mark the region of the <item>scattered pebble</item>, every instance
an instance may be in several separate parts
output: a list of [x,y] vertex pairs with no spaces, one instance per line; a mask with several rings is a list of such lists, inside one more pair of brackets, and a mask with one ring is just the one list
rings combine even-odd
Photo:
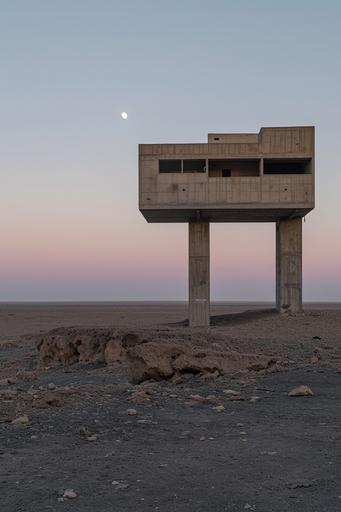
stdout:
[[141,389],[135,391],[129,396],[128,401],[140,404],[150,400],[150,398],[148,394],[145,390]]
[[114,486],[115,490],[123,490],[129,487],[129,485],[122,482],[117,481],[113,480],[115,481],[112,481],[112,485]]
[[314,394],[312,390],[307,386],[306,385],[302,385],[300,386],[295,388],[288,393],[288,396],[293,397],[306,397],[313,396]]
[[223,393],[228,394],[226,395],[231,395],[236,396],[241,394],[239,393],[241,392],[230,389],[227,389],[223,390]]
[[127,413],[130,417],[131,416],[137,415],[137,410],[135,409],[130,408],[132,409],[127,409]]
[[213,406],[213,410],[218,411],[216,412],[221,412],[225,410],[225,407],[223,405],[219,405],[214,407]]
[[47,387],[48,387],[49,390],[55,390],[57,386],[53,383],[51,383],[53,382],[49,383]]
[[62,498],[69,499],[73,499],[77,498],[78,494],[72,489],[67,489],[63,492],[62,497]]
[[16,426],[18,426],[25,425],[29,423],[29,419],[27,415],[21,415],[12,421],[12,424]]

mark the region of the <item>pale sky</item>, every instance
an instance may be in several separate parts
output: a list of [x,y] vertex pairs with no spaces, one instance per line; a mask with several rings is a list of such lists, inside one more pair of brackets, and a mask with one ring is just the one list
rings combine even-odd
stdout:
[[[187,300],[187,224],[148,224],[139,212],[137,204],[137,143],[205,142],[208,132],[258,132],[261,126],[316,125],[316,210],[307,216],[304,226],[304,300],[341,300],[341,171],[339,157],[341,134],[341,1],[303,0],[271,1],[129,0],[0,0],[0,131],[0,300]],[[211,296],[213,300],[275,300],[275,224],[211,224]],[[125,122],[119,115],[123,110],[130,115]]]

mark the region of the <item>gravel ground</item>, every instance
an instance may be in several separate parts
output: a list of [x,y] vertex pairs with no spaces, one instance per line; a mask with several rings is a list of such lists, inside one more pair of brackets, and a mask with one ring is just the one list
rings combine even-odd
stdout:
[[[176,385],[169,382],[149,382],[136,386],[129,384],[124,366],[113,368],[101,365],[76,365],[66,368],[53,368],[38,372],[32,338],[12,334],[8,337],[3,329],[0,351],[0,512],[38,512],[42,511],[109,512],[152,511],[175,512],[279,511],[316,512],[341,510],[341,376],[339,372],[340,328],[340,310],[333,309],[285,320],[269,316],[261,317],[249,315],[219,320],[216,331],[236,342],[239,331],[243,350],[248,343],[274,348],[276,342],[290,349],[290,358],[295,356],[295,336],[299,364],[293,364],[286,372],[260,376],[245,371],[211,380],[195,377]],[[289,397],[287,392],[300,385],[309,386],[314,394],[310,397]],[[322,358],[315,365],[308,362],[317,345]],[[12,420],[27,414],[28,422],[17,427]],[[56,312],[51,324],[43,320],[44,329],[55,327]]]

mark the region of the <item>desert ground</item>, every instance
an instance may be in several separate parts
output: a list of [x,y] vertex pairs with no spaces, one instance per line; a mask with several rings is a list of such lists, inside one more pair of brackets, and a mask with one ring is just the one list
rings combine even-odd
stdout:
[[[207,329],[189,329],[186,322],[186,303],[1,303],[0,309],[0,512],[74,511],[79,512],[127,512],[134,511],[189,512],[279,511],[317,512],[341,510],[341,303],[305,304],[304,314],[279,316],[271,303],[215,303],[211,309],[211,327]],[[307,386],[298,396],[288,396],[298,386]]]

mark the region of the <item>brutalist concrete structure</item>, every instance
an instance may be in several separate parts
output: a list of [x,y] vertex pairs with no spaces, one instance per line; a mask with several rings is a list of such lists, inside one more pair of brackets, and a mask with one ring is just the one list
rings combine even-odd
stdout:
[[208,143],[188,144],[139,144],[139,209],[148,222],[185,222],[189,224],[189,321],[191,326],[209,326],[209,304],[210,300],[209,281],[209,222],[276,222],[276,304],[279,311],[301,312],[302,308],[302,218],[314,208],[314,127],[274,127],[261,129],[258,134],[208,134]]

